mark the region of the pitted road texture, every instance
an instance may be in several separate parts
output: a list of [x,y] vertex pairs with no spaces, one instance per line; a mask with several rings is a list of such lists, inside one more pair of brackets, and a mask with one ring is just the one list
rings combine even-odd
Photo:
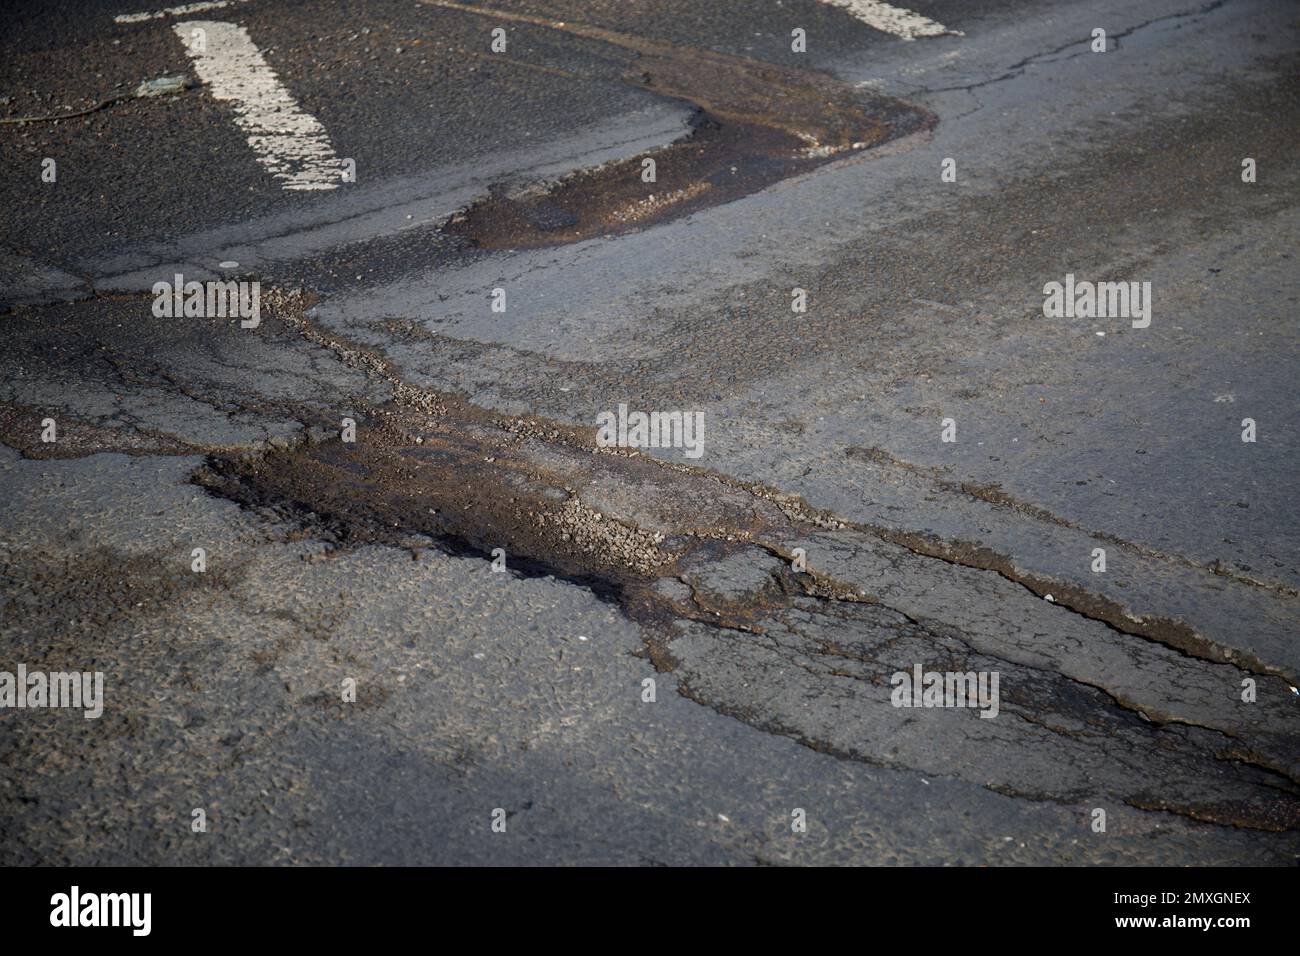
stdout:
[[[485,556],[499,546],[527,572],[557,574],[611,594],[646,628],[651,661],[678,674],[683,693],[764,729],[787,733],[817,749],[934,774],[948,773],[1012,794],[1073,803],[1094,794],[1216,822],[1281,831],[1300,827],[1300,755],[1286,710],[1242,707],[1242,680],[1253,678],[1272,701],[1286,701],[1285,682],[1195,657],[1072,613],[995,574],[923,557],[868,533],[815,534],[834,517],[798,521],[767,494],[647,461],[593,453],[589,446],[549,443],[532,432],[537,422],[496,421],[496,431],[456,421],[380,414],[363,450],[335,441],[248,461],[221,462],[199,482],[240,503],[300,510],[332,540],[394,542],[420,535],[467,545]],[[1006,710],[989,722],[972,712],[904,710],[891,706],[888,677],[921,661],[927,670],[1000,673]],[[798,546],[811,558],[812,570],[790,573],[785,553]]]
[[[285,354],[258,374],[264,398],[240,390],[241,367],[212,357],[238,351],[250,337],[234,321],[211,324],[201,353],[182,348],[193,327],[153,323],[154,353],[169,355],[167,376],[128,343],[150,313],[143,297],[53,308],[106,313],[119,321],[78,320],[83,336],[71,366],[108,389],[126,389],[172,424],[201,396],[224,418],[265,422],[296,416],[303,433],[252,451],[213,442],[222,432],[200,417],[166,440],[207,457],[189,475],[195,491],[235,502],[274,538],[310,543],[311,562],[338,563],[382,545],[416,558],[430,547],[462,560],[475,555],[487,580],[542,579],[587,591],[635,623],[643,642],[635,652],[682,695],[728,717],[834,758],[961,781],[1004,796],[1072,808],[1121,806],[1224,827],[1292,836],[1300,822],[1300,764],[1283,679],[1174,647],[1070,609],[1065,597],[1050,603],[1008,574],[923,553],[768,488],[628,451],[597,448],[593,429],[485,412],[456,397],[413,388],[381,357],[320,330],[307,318],[303,295],[271,293],[261,335]],[[222,572],[202,581],[185,571],[185,549],[128,558],[102,549],[99,570],[14,541],[6,559],[7,592],[21,594],[38,581],[79,581],[47,610],[10,602],[6,616],[11,638],[52,669],[70,659],[64,635],[73,623],[101,631],[176,614],[214,592],[242,601],[248,570],[213,557]],[[987,720],[976,709],[903,709],[891,705],[891,675],[920,664],[927,670],[1000,674],[1000,713]],[[60,417],[77,456],[132,452],[139,422],[97,417],[94,394],[65,401]],[[311,602],[286,618],[325,649],[358,609],[348,601]],[[322,422],[347,387],[358,440],[348,443]],[[298,699],[336,720],[348,714],[324,687]],[[369,685],[358,710],[383,710],[394,689]],[[262,672],[280,660],[279,639],[249,653]],[[11,316],[11,331],[40,337],[47,323]],[[109,608],[80,620],[63,617],[81,600]],[[1245,706],[1239,694],[1245,680],[1255,681],[1261,703]],[[10,758],[25,765],[24,726],[19,724]],[[485,565],[502,548],[508,573],[495,576]],[[187,665],[196,708],[205,681]],[[122,580],[105,603],[101,578]],[[807,558],[801,571],[792,566],[796,548]]]
[[[232,13],[296,99],[361,171],[355,187],[290,198],[263,172],[223,106],[199,86],[162,101],[131,100],[55,124],[0,125],[7,221],[0,399],[0,668],[103,671],[105,713],[0,709],[0,863],[1293,864],[1300,855],[1300,571],[1295,513],[1297,337],[1296,9],[1264,0],[985,0],[915,4],[945,32],[903,41],[822,2],[501,0],[493,3],[250,3]],[[93,92],[188,67],[169,20],[118,25],[102,11],[52,39],[39,12],[24,12],[0,75],[20,80],[5,114],[83,106]],[[1152,282],[1152,321],[1046,318],[1040,292],[1066,276]],[[150,287],[175,275],[261,282],[261,320],[154,316]],[[616,407],[703,415],[702,451],[598,447],[594,422]],[[898,707],[898,678],[917,671],[997,679],[997,700]],[[737,155],[736,191],[641,209],[640,158],[658,157],[659,187],[730,176]],[[58,188],[31,195],[43,155],[60,157]],[[56,68],[79,41],[87,76]],[[509,51],[492,60],[491,27],[507,29]],[[792,28],[807,28],[809,54],[790,51]],[[728,148],[692,165],[711,135]]]

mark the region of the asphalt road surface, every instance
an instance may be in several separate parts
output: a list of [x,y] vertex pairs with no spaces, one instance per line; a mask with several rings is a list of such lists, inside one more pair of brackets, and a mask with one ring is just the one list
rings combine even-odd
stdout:
[[[1300,860],[1300,330],[1299,6],[1260,0],[480,0],[267,0],[20,2],[9,5],[0,55],[0,864],[1278,864]],[[89,674],[80,701],[33,693],[34,675]],[[637,414],[666,425],[651,447]]]

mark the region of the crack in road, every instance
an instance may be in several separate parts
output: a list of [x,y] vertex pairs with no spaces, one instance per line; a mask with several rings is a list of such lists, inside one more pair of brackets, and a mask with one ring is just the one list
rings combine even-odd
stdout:
[[[292,521],[336,554],[367,544],[488,556],[501,547],[511,573],[562,578],[588,589],[641,625],[646,656],[683,694],[718,712],[839,757],[972,781],[1000,793],[1070,804],[1089,797],[1226,825],[1280,832],[1300,826],[1300,761],[1292,732],[1274,709],[1233,704],[1243,677],[1253,675],[1270,700],[1288,694],[1280,679],[1219,647],[1181,622],[1142,619],[1090,592],[1037,579],[989,550],[850,522],[773,488],[628,450],[597,448],[593,429],[484,410],[459,397],[413,386],[390,360],[311,321],[311,296],[272,288],[263,290],[263,323],[255,340],[224,324],[175,334],[217,337],[200,356],[170,346],[155,354],[135,349],[132,310],[148,310],[147,296],[30,310],[10,321],[23,366],[48,358],[85,365],[85,382],[107,376],[106,387],[198,404],[220,417],[256,422],[290,419],[298,437],[248,443],[212,443],[180,430],[164,437],[129,409],[84,424],[62,413],[61,456],[103,452],[207,454],[193,481],[215,495]],[[914,665],[1001,672],[1007,709],[999,720],[891,708],[885,678]],[[0,438],[34,457],[50,454],[33,439],[40,409],[10,406],[0,420]],[[53,357],[44,337],[64,328],[62,310],[109,309],[109,319],[78,324],[75,339],[60,337]],[[259,388],[242,385],[245,343],[257,341]],[[337,437],[340,407],[359,423],[355,445]],[[791,568],[797,547],[808,555],[804,572]],[[970,496],[970,486],[938,490]],[[1050,585],[1056,603],[1040,599]]]
[[[940,87],[916,87],[912,92],[918,95],[957,91],[972,92],[976,89],[1003,82],[1020,76],[1031,66],[1041,62],[1061,62],[1051,58],[1081,44],[1090,43],[1089,39],[1080,39],[1026,57],[1012,64],[1000,75],[978,82]],[[1107,40],[1114,41],[1117,49],[1121,40],[1155,24],[1173,20],[1186,20],[1192,23],[1224,5],[1228,0],[1214,0],[1198,10],[1170,14],[1142,22],[1117,33],[1107,35]],[[1086,54],[1081,52],[1061,59],[1072,59]]]
[[[626,450],[596,448],[592,428],[564,426],[539,417],[492,414],[453,396],[414,387],[383,357],[315,326],[306,314],[307,297],[268,293],[267,329],[277,325],[384,386],[391,400],[354,405],[360,439],[345,444],[318,411],[307,437],[252,452],[213,447],[193,480],[215,495],[292,520],[337,552],[368,543],[487,556],[501,548],[510,571],[527,576],[556,576],[586,587],[642,625],[647,655],[659,670],[675,675],[681,692],[720,712],[828,753],[937,775],[950,774],[1022,797],[1071,803],[1088,794],[1228,825],[1286,831],[1300,822],[1294,734],[1266,709],[1227,706],[1245,672],[1206,643],[1177,649],[1091,616],[1087,594],[1052,605],[1037,598],[1033,581],[979,556],[954,553],[951,546],[855,525],[771,488]],[[1008,711],[995,732],[982,721],[947,715],[943,729],[889,706],[883,678],[914,663],[1003,672]],[[1132,755],[1122,760],[1077,730],[1098,722],[1123,739]],[[798,691],[780,671],[779,659],[798,666],[811,683]],[[266,416],[274,410],[249,397],[233,401],[240,414]],[[802,660],[809,653],[841,661],[822,676]],[[821,700],[820,719],[785,703],[791,698]],[[800,573],[790,567],[794,547],[806,548],[809,567]],[[1277,677],[1258,676],[1269,694],[1284,693]],[[852,665],[876,660],[876,672],[853,674]]]
[[[1046,585],[989,551],[852,523],[772,488],[632,451],[596,448],[593,428],[564,426],[540,417],[493,414],[457,397],[412,386],[387,358],[319,327],[308,317],[311,297],[270,288],[264,292],[263,342],[313,351],[306,367],[320,375],[325,354],[370,384],[349,386],[360,437],[354,445],[339,441],[336,421],[318,400],[266,398],[284,386],[250,391],[225,384],[242,366],[219,347],[215,356],[179,370],[99,338],[123,325],[89,326],[75,343],[82,360],[107,361],[117,382],[171,394],[250,421],[293,416],[302,436],[257,448],[206,444],[177,435],[175,453],[207,453],[194,481],[214,494],[291,519],[337,551],[368,543],[487,556],[500,547],[515,574],[564,577],[616,605],[644,628],[646,653],[660,670],[677,674],[683,694],[831,751],[942,774],[944,767],[922,753],[896,760],[886,745],[906,737],[906,722],[870,746],[836,743],[835,726],[799,728],[780,712],[783,681],[762,677],[771,667],[755,660],[732,661],[740,635],[763,640],[806,628],[790,616],[811,614],[819,652],[870,636],[878,653],[891,652],[892,624],[855,615],[894,615],[928,635],[910,654],[884,659],[871,684],[955,641],[970,655],[1030,683],[1045,674],[1100,695],[1067,720],[1049,714],[1071,695],[1057,687],[1028,699],[1013,691],[1008,707],[1041,729],[1125,713],[1144,727],[1131,746],[1153,749],[1108,786],[1115,799],[1263,829],[1293,826],[1298,758],[1292,734],[1263,708],[1226,707],[1249,666],[1180,623],[1142,620],[1090,593],[1049,582],[1060,602],[1039,599]],[[134,449],[139,425],[82,432],[65,418],[66,455]],[[961,776],[987,743],[967,726],[950,735],[949,772]],[[1177,765],[1156,758],[1170,747],[1204,771],[1187,782],[1184,802],[1154,793],[1160,779],[1182,779]],[[849,708],[863,742],[896,711],[866,699]],[[984,785],[1041,798],[1027,780],[999,769]],[[6,441],[23,449],[14,430],[35,432],[31,410],[20,420],[0,419]],[[1094,765],[1058,739],[1051,766]],[[1067,801],[1080,784],[1066,773],[1051,793]],[[1255,672],[1269,694],[1285,694],[1278,678]],[[1005,765],[1016,768],[1015,749],[1032,745],[1012,735]],[[766,694],[739,707],[745,688],[765,685]],[[798,546],[810,556],[804,572],[790,569]],[[820,700],[841,692],[811,685],[805,693]],[[141,297],[111,303],[115,308],[146,305]],[[749,676],[719,679],[727,666]],[[850,679],[841,665],[828,678]],[[1226,762],[1240,771],[1210,773]]]

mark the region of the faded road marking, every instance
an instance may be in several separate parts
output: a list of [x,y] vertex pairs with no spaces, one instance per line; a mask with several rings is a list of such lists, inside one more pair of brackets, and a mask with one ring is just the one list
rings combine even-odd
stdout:
[[228,22],[186,21],[172,27],[185,44],[200,77],[210,87],[214,98],[234,103],[236,123],[245,134],[260,163],[288,190],[327,190],[339,187],[344,167],[335,154],[324,127],[314,117],[301,110],[242,27]]
[[821,2],[844,9],[863,22],[880,31],[889,33],[909,41],[919,37],[950,35],[964,36],[960,31],[950,30],[939,23],[914,12],[877,0],[821,0]]
[[234,4],[247,2],[247,0],[204,0],[204,2],[197,2],[164,9],[157,11],[118,15],[113,18],[116,23],[132,23],[143,22],[153,19],[160,19],[170,16],[182,16],[210,10],[224,8]]

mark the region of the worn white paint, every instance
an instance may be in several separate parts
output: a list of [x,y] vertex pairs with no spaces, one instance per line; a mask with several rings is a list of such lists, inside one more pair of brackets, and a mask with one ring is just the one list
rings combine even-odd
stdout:
[[821,0],[821,2],[844,9],[863,22],[876,29],[909,41],[921,37],[948,35],[963,35],[956,31],[949,30],[941,24],[914,12],[877,0]]
[[[288,190],[329,190],[340,186],[344,165],[334,152],[322,123],[300,108],[242,27],[231,23],[207,21],[183,21],[172,28],[180,36],[194,62],[196,72],[216,99],[233,103],[236,121],[260,163]],[[201,40],[196,39],[196,31],[202,31]]]
[[168,8],[156,11],[116,15],[113,20],[118,23],[135,23],[172,16],[184,16],[200,12],[228,7],[234,4],[247,2],[247,0],[204,0],[204,2],[196,2]]

